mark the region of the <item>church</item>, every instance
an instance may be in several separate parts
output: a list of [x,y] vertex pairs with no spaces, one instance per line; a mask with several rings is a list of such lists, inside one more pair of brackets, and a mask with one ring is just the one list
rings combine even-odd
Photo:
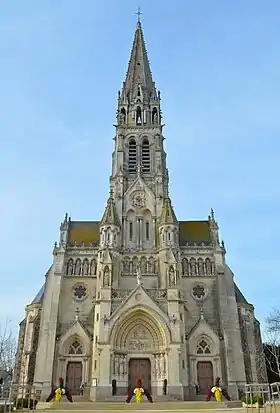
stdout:
[[238,398],[238,391],[245,383],[265,382],[264,360],[260,358],[261,338],[259,322],[255,318],[253,305],[248,302],[235,283],[233,273],[227,264],[225,245],[219,238],[219,228],[212,209],[206,219],[199,221],[177,219],[169,194],[169,180],[164,143],[160,93],[157,89],[151,73],[141,22],[138,20],[125,81],[118,95],[116,129],[107,204],[101,220],[93,221],[75,221],[66,215],[60,226],[60,238],[53,248],[53,261],[45,277],[43,286],[31,303],[27,305],[25,317],[20,326],[14,382],[32,384],[41,399],[45,399],[58,378],[62,377],[73,396],[80,393],[81,384],[85,384],[85,394],[89,401],[112,399],[112,386],[118,395],[125,394],[135,386],[136,379],[141,377],[144,386],[155,396],[165,395],[181,400],[193,400],[206,394],[218,375],[233,399]]

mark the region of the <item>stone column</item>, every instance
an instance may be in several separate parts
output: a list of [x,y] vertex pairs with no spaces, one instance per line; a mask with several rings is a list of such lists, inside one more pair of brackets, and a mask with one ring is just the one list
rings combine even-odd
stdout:
[[122,236],[123,234],[122,242],[124,246],[125,247],[126,247],[127,241],[127,221],[126,217],[124,218],[123,219],[123,232]]
[[153,218],[152,221],[152,226],[153,246],[154,248],[156,245],[156,227],[155,218]]
[[143,247],[143,220],[141,217],[139,220],[139,245],[142,250]]

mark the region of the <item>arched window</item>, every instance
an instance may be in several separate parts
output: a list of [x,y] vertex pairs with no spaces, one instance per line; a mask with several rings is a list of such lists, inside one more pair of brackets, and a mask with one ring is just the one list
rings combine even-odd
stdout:
[[77,339],[75,339],[71,344],[69,347],[69,355],[78,355],[83,354],[83,349],[81,344],[79,340]]
[[137,125],[141,125],[142,123],[142,112],[140,107],[138,106],[136,110],[136,123]]
[[142,144],[142,151],[141,155],[142,159],[141,158],[142,168],[142,172],[145,173],[149,173],[150,171],[150,150],[149,141],[146,139],[145,139]]
[[211,354],[210,346],[209,345],[206,341],[207,340],[203,339],[199,341],[197,347],[197,354]]
[[137,152],[136,143],[134,139],[131,139],[129,143],[128,167],[129,173],[134,173],[136,172],[137,158]]

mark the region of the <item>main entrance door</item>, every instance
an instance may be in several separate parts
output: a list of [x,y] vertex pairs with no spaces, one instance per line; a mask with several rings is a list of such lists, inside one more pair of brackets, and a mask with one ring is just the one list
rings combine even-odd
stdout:
[[135,388],[137,379],[141,379],[143,387],[150,391],[151,393],[151,364],[149,359],[142,358],[138,359],[130,359],[129,363],[128,384],[128,390],[131,391]]
[[66,381],[66,386],[69,390],[69,392],[73,395],[79,395],[80,393],[80,386],[82,382],[82,362],[68,362],[67,366]]
[[214,385],[213,380],[213,367],[211,362],[202,362],[202,361],[197,363],[197,373],[198,383],[201,395],[202,394],[206,394],[213,386]]

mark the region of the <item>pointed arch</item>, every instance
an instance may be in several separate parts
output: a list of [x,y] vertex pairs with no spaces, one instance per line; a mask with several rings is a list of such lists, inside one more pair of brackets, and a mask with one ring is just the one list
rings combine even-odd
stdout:
[[149,140],[146,138],[144,138],[142,142],[141,153],[141,158],[142,172],[144,173],[148,173],[151,171],[150,152],[150,147]]
[[137,125],[141,125],[142,123],[142,111],[140,106],[137,106],[136,111],[136,123]]
[[115,349],[131,348],[131,350],[136,350],[133,347],[133,340],[137,339],[139,341],[138,337],[140,337],[140,341],[146,342],[147,347],[154,350],[162,350],[166,348],[170,339],[170,332],[162,319],[150,309],[145,307],[132,309],[122,317],[118,318],[118,320],[111,330],[111,341]]
[[128,172],[130,173],[134,173],[136,172],[137,158],[137,147],[135,139],[130,139],[128,145]]

